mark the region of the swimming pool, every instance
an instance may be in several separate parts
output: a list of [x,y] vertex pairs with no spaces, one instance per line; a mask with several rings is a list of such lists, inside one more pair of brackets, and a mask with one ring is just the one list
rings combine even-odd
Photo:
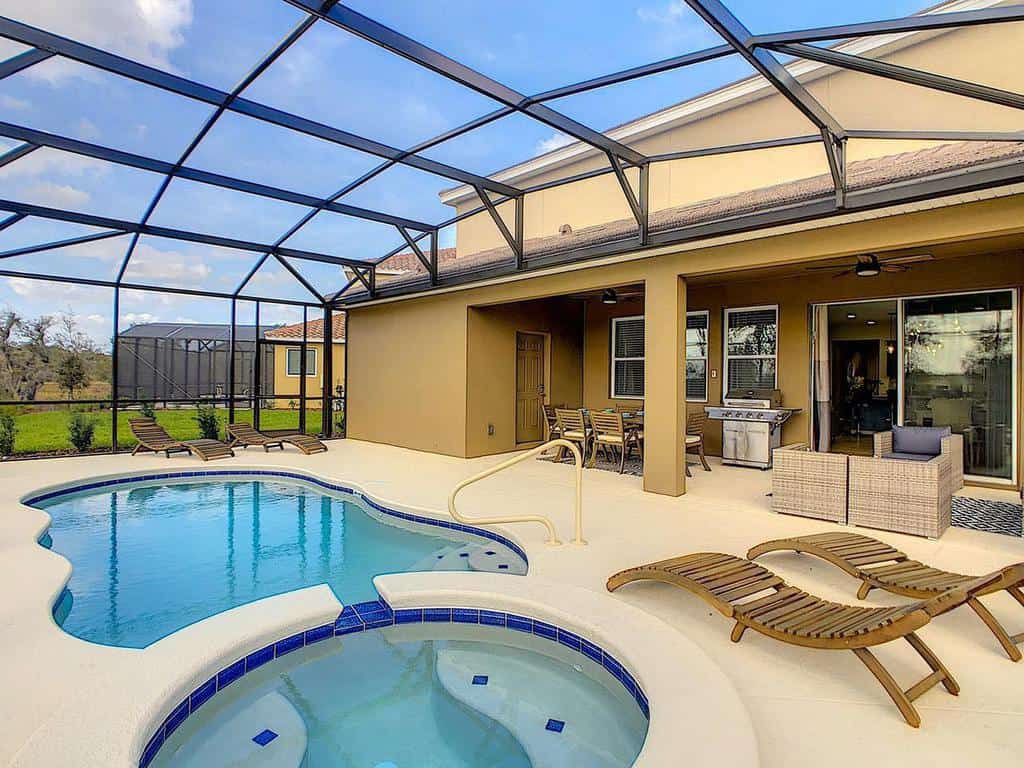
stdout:
[[209,765],[274,766],[278,768],[346,768],[625,768],[633,763],[644,743],[648,721],[622,683],[591,659],[556,642],[502,627],[447,624],[398,625],[329,639],[266,664],[221,690],[166,738],[151,768]]
[[55,618],[68,633],[97,643],[140,648],[187,625],[245,602],[325,582],[345,604],[376,598],[371,579],[381,573],[434,569],[489,570],[501,573],[524,573],[526,562],[507,546],[469,532],[431,526],[390,515],[316,483],[255,474],[251,477],[171,478],[128,483],[42,497],[30,503],[50,513],[53,521],[42,543],[69,559],[73,568],[68,588],[54,609]]

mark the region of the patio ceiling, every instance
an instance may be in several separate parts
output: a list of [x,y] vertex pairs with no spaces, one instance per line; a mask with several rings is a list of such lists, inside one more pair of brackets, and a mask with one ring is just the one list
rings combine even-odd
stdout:
[[[272,259],[324,306],[336,306],[588,258],[762,227],[1012,183],[1024,179],[1021,162],[864,190],[848,182],[847,141],[858,138],[1020,142],[1024,135],[993,131],[853,130],[842,123],[805,88],[780,56],[813,62],[1018,110],[1024,109],[1024,95],[814,44],[826,41],[1024,21],[1024,5],[1000,6],[768,34],[755,34],[720,0],[685,0],[721,41],[716,46],[528,95],[334,0],[281,0],[302,13],[296,24],[228,91],[0,15],[0,36],[26,48],[0,64],[0,82],[57,57],[213,108],[174,161],[133,152],[0,120],[0,136],[18,143],[0,157],[0,169],[42,150],[52,150],[160,176],[160,182],[137,218],[119,218],[0,197],[0,231],[27,221],[63,222],[99,230],[75,237],[25,245],[0,252],[0,260],[123,237],[126,241],[115,279],[83,278],[75,273],[43,274],[0,268],[0,275],[237,299],[273,301],[252,292],[250,279]],[[317,25],[360,40],[487,99],[494,109],[406,149],[247,97],[244,93]],[[725,58],[738,57],[777,91],[813,126],[814,134],[650,156],[548,105],[557,100]],[[827,158],[830,187],[828,194],[774,210],[752,212],[699,227],[651,228],[650,173],[651,164],[675,159],[819,142]],[[298,191],[200,168],[193,160],[216,125],[231,119],[243,119],[314,139],[373,160],[372,165],[331,194]],[[607,159],[607,167],[526,188],[444,162],[431,155],[432,149],[511,117],[545,126]],[[635,222],[634,232],[598,245],[571,247],[533,259],[524,243],[525,194],[602,175],[612,176]],[[249,195],[297,208],[302,213],[278,237],[245,239],[156,223],[153,216],[175,185],[184,183]],[[233,291],[176,288],[129,279],[132,260],[144,236],[254,254],[252,266]],[[474,210],[437,222],[355,203],[353,193],[394,177],[396,169],[428,174],[473,190],[480,203]],[[474,214],[487,214],[512,256],[506,263],[445,277],[439,270],[440,231]],[[323,213],[390,229],[399,246],[376,257],[352,256],[346,241],[326,252],[287,244]],[[424,269],[425,284],[387,286],[377,264],[402,251],[412,253]],[[317,263],[345,271],[349,282],[326,291],[304,275],[303,265]],[[380,114],[382,126],[393,116]]]

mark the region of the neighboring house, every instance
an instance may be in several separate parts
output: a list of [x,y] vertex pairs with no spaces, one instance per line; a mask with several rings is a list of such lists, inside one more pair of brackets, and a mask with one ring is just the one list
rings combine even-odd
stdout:
[[[524,195],[524,271],[515,272],[512,252],[487,211],[470,215],[481,203],[469,186],[446,190],[440,197],[459,214],[457,248],[438,252],[441,285],[432,287],[418,258],[403,252],[380,263],[390,272],[371,299],[358,284],[340,297],[354,332],[349,347],[348,436],[463,457],[507,452],[544,438],[540,404],[598,407],[643,403],[646,410],[644,488],[673,496],[686,492],[682,468],[686,412],[719,403],[729,390],[779,389],[785,405],[800,409],[783,430],[783,442],[813,442],[826,449],[863,452],[872,432],[894,423],[949,426],[964,436],[969,482],[1020,488],[1022,444],[1021,291],[1024,286],[1024,145],[1020,110],[801,60],[785,65],[850,134],[844,145],[848,200],[838,206],[824,147],[815,128],[762,78],[743,80],[611,129],[608,135],[651,158],[647,240],[642,240],[636,219],[604,155],[587,144],[573,143],[493,175],[520,189],[580,178]],[[843,52],[1024,94],[1019,24],[991,24],[951,30],[883,35],[846,41],[834,48]],[[716,421],[706,427],[709,453],[735,449]],[[992,0],[954,0],[928,12],[978,9],[1000,4]],[[982,130],[998,140],[960,140]],[[715,149],[760,142],[740,152]],[[636,184],[636,168],[623,171]]]
[[[117,390],[119,398],[129,400],[164,401],[224,398],[229,390],[228,373],[231,331],[230,324],[153,322],[137,324],[119,332]],[[257,329],[251,325],[237,325],[235,331],[236,347],[235,364],[236,376],[235,387],[239,396],[252,393]],[[261,330],[266,333],[270,327],[265,325]],[[262,376],[265,388],[268,377]]]
[[[305,323],[305,333],[302,322],[266,330],[264,340],[273,345],[273,391],[277,401],[269,407],[284,407],[290,401],[297,401],[301,393],[302,353],[304,335],[306,354],[305,374],[306,378],[305,391],[309,408],[319,408],[322,404],[324,373],[324,320],[320,318]],[[345,315],[337,312],[333,317],[332,360],[332,378],[334,395],[338,395],[345,382]]]

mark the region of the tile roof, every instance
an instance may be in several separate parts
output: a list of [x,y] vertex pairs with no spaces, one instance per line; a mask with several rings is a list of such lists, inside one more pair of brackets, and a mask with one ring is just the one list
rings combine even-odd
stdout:
[[[983,164],[1024,158],[1024,142],[978,142],[948,143],[924,149],[850,162],[847,167],[847,188],[854,191],[966,169]],[[818,199],[832,194],[832,181],[829,173],[755,189],[650,213],[650,231],[661,232]],[[523,243],[527,258],[629,238],[637,233],[636,221],[630,218],[578,229],[567,235],[556,234],[528,239]],[[441,273],[447,277],[510,261],[513,256],[510,248],[504,246],[461,256],[452,249],[445,249],[439,265]],[[409,269],[405,274],[389,276],[387,284],[391,286],[421,282],[427,273],[413,253],[402,253],[380,263],[383,267]],[[360,287],[353,286],[348,295],[363,293]]]
[[[303,336],[303,322],[272,328],[264,333],[264,337],[268,339],[279,339],[301,341]],[[332,333],[333,341],[337,343],[345,340],[345,315],[341,313],[334,313],[332,323]],[[322,341],[324,328],[323,317],[308,321],[306,332],[307,340]]]

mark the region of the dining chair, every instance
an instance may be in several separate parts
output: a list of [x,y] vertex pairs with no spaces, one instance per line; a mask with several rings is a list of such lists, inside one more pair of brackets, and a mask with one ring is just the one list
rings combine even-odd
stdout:
[[[707,412],[701,411],[689,411],[687,415],[685,445],[686,453],[696,452],[705,471],[712,471],[705,456],[704,443],[704,434],[707,418]],[[688,477],[692,476],[687,462],[686,467],[686,473]]]
[[[557,427],[562,438],[579,445],[584,459],[587,455],[593,438],[593,431],[587,424],[583,409],[572,409],[556,408],[555,411]],[[559,457],[563,454],[564,450],[560,448]]]
[[622,413],[613,413],[591,412],[590,416],[593,434],[593,449],[590,464],[595,465],[599,448],[608,461],[617,449],[620,455],[620,464],[619,473],[623,474],[625,458],[633,447],[637,448],[642,459],[642,430],[635,428],[628,428],[624,426]]
[[561,431],[557,421],[556,410],[563,406],[554,406],[547,404],[543,404],[543,411],[547,429],[547,441],[558,439],[561,435]]

